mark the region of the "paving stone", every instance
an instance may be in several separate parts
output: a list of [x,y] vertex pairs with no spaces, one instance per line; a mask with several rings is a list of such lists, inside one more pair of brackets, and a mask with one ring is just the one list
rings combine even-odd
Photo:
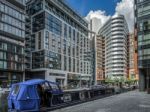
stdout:
[[61,109],[53,111],[51,112],[150,112],[150,95],[146,93],[137,91],[133,91],[125,93],[117,95],[116,95],[109,97],[85,103],[73,106]]

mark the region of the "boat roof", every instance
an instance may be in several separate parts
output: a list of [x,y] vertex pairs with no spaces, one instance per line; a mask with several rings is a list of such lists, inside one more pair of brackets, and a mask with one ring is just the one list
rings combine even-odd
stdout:
[[46,80],[42,79],[31,79],[33,80],[29,80],[21,83],[20,84],[33,85],[42,84],[40,83],[48,82]]
[[31,79],[33,80],[29,80],[15,84],[12,85],[34,85],[41,84],[45,82],[48,82],[52,84],[56,84],[58,83],[48,81],[43,79]]

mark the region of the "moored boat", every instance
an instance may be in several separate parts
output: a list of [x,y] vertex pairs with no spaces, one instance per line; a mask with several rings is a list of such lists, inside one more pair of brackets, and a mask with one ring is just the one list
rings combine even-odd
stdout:
[[40,108],[43,107],[49,107],[54,103],[53,100],[57,94],[57,99],[55,101],[60,101],[59,96],[61,96],[63,92],[62,91],[57,83],[51,82],[45,80],[39,79],[33,79],[35,80],[30,80],[25,82],[14,84],[13,84],[10,92],[8,98],[8,108],[9,110],[26,111],[40,111]]

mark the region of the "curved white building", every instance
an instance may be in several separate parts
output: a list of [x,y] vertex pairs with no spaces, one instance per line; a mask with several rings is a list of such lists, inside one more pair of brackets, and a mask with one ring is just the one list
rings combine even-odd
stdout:
[[128,50],[127,46],[128,40],[128,33],[129,33],[127,24],[125,19],[123,15],[120,15],[116,14],[108,20],[100,30],[99,33],[99,35],[101,35],[105,37],[105,76],[108,77],[114,78],[119,77],[125,76],[125,78],[128,74],[127,70],[128,68]]

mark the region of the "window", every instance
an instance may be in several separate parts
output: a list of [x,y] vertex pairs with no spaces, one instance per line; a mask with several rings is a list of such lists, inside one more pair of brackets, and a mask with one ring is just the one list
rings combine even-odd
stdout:
[[38,42],[39,40],[38,44],[38,48],[41,49],[41,32],[39,32],[38,35]]
[[0,49],[3,49],[3,44],[4,43],[0,42]]
[[8,8],[5,4],[5,13],[8,13]]
[[69,27],[69,38],[71,38],[71,27]]
[[7,63],[8,62],[4,61],[4,69],[7,69]]
[[20,89],[19,85],[15,85],[13,88],[12,95],[17,95],[19,92],[19,87]]
[[4,30],[4,24],[2,23],[0,23],[0,30]]
[[22,14],[22,20],[25,21],[25,15]]
[[0,9],[3,13],[4,11],[4,4],[1,3],[0,5]]
[[8,25],[4,24],[4,31],[7,32],[8,30]]
[[68,57],[64,56],[64,70],[67,70],[67,58]]
[[15,55],[15,61],[18,61],[18,55]]
[[73,40],[75,43],[75,33],[76,33],[74,29],[73,31]]
[[67,26],[68,25],[64,24],[64,38],[67,38]]
[[54,90],[55,92],[55,90],[59,90],[59,89],[58,85],[50,83],[50,85],[53,91]]
[[60,20],[59,20],[53,16],[47,13],[46,14],[46,21],[45,19],[46,23],[46,27],[47,29],[55,34],[56,34],[60,36],[62,32],[62,24]]
[[49,33],[50,32],[46,31],[45,42],[45,48],[48,49],[49,47]]
[[3,59],[3,52],[0,52],[0,59]]
[[2,49],[7,50],[7,45],[8,44],[4,43],[4,48]]
[[46,83],[42,84],[43,89],[45,90],[50,89],[48,82],[44,82]]
[[143,2],[143,0],[138,0],[138,3]]
[[144,31],[146,31],[150,30],[150,21],[145,21],[143,24]]
[[6,56],[6,52],[3,52],[3,59],[6,60],[7,59]]
[[3,61],[0,61],[0,69],[3,69]]

